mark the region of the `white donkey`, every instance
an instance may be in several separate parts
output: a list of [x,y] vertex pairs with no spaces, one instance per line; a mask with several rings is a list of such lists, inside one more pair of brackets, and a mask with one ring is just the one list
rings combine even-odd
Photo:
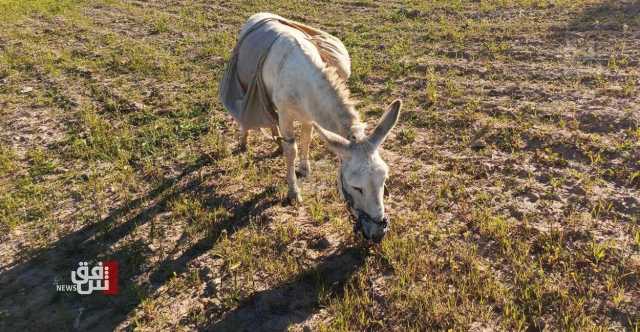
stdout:
[[[389,223],[383,203],[385,181],[388,176],[388,167],[379,154],[378,149],[398,120],[402,101],[397,100],[392,103],[380,122],[370,135],[365,135],[365,126],[349,97],[345,81],[350,74],[350,60],[342,43],[333,37],[339,44],[333,46],[347,56],[332,58],[330,63],[304,28],[314,29],[269,13],[261,13],[252,16],[243,27],[240,36],[240,42],[251,33],[252,27],[265,22],[265,18],[276,18],[270,24],[280,24],[278,36],[270,45],[270,49],[257,68],[242,68],[239,64],[238,71],[261,71],[239,76],[243,88],[251,85],[250,78],[261,77],[265,91],[277,113],[277,125],[281,133],[283,150],[287,167],[288,197],[291,202],[301,202],[301,196],[295,170],[295,162],[298,152],[294,134],[294,120],[301,123],[299,175],[306,176],[310,175],[309,147],[314,126],[333,153],[337,154],[340,161],[337,179],[339,191],[348,204],[349,210],[356,219],[356,231],[361,231],[366,238],[376,241],[381,240],[388,228]],[[242,142],[246,142],[247,129],[242,128]],[[237,47],[241,59],[244,46]]]

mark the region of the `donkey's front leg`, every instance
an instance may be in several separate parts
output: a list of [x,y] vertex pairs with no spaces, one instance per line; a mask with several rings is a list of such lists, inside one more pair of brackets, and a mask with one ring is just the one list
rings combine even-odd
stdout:
[[295,162],[297,154],[297,148],[295,140],[295,134],[293,125],[293,121],[285,118],[282,113],[279,120],[280,128],[282,136],[282,143],[287,169],[288,195],[288,199],[293,205],[302,201],[299,188],[297,184],[297,180],[295,172]]

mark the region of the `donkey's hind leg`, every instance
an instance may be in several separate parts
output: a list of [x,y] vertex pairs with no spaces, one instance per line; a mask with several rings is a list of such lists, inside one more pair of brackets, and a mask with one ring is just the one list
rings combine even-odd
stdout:
[[240,128],[239,141],[238,151],[240,152],[244,152],[247,151],[247,147],[249,130],[248,129]]
[[279,139],[281,138],[280,133],[278,126],[275,126],[271,127],[272,136],[276,139],[275,141],[278,146],[276,150],[275,152],[274,150],[274,155],[281,155],[283,152],[283,144],[281,140]]
[[313,128],[312,123],[302,123],[301,126],[300,149],[300,162],[298,171],[301,177],[306,177],[310,175],[309,150]]
[[288,194],[289,203],[296,204],[302,201],[295,172],[295,161],[297,154],[297,148],[295,140],[295,133],[292,119],[287,119],[286,114],[281,114],[279,121],[281,133],[283,138],[282,141],[283,149],[287,170]]

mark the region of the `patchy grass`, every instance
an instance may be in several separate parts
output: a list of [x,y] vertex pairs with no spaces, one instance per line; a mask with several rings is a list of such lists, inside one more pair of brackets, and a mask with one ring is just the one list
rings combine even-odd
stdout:
[[[638,330],[640,323],[640,161],[639,56],[637,2],[594,0],[566,1],[344,1],[340,2],[266,1],[215,3],[208,1],[143,2],[137,1],[0,1],[0,296],[0,330],[68,329],[143,330],[310,330],[329,331],[388,330]],[[283,160],[272,155],[275,145],[260,134],[251,136],[249,153],[236,152],[237,126],[217,100],[217,86],[242,22],[257,11],[271,11],[322,28],[343,39],[352,56],[353,73],[348,84],[371,128],[389,102],[399,97],[406,102],[401,121],[382,152],[391,169],[386,205],[394,224],[380,247],[365,247],[352,237],[351,223],[335,188],[335,159],[316,138],[312,144],[312,177],[301,182],[305,202],[300,208],[282,205],[286,190]],[[121,265],[121,293],[114,297],[57,293],[52,283],[66,280],[78,262],[116,259]]]
[[76,8],[76,6],[83,1],[63,0],[2,0],[0,3],[0,10],[3,14],[3,20],[7,23],[12,23],[26,16],[34,15],[45,15],[49,16],[65,14],[70,10]]

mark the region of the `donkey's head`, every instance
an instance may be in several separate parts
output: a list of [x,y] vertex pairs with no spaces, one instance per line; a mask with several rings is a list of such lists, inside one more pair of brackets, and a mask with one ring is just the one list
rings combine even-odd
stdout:
[[378,149],[398,120],[401,104],[401,100],[396,100],[390,106],[388,111],[383,115],[382,119],[370,136],[354,140],[349,140],[337,134],[315,125],[323,140],[327,143],[330,150],[337,154],[341,162],[338,177],[338,189],[347,203],[351,213],[356,219],[355,229],[362,232],[365,238],[378,242],[382,239],[388,229],[389,221],[385,214],[384,204],[383,200],[385,181],[388,175],[388,167],[378,153]]

